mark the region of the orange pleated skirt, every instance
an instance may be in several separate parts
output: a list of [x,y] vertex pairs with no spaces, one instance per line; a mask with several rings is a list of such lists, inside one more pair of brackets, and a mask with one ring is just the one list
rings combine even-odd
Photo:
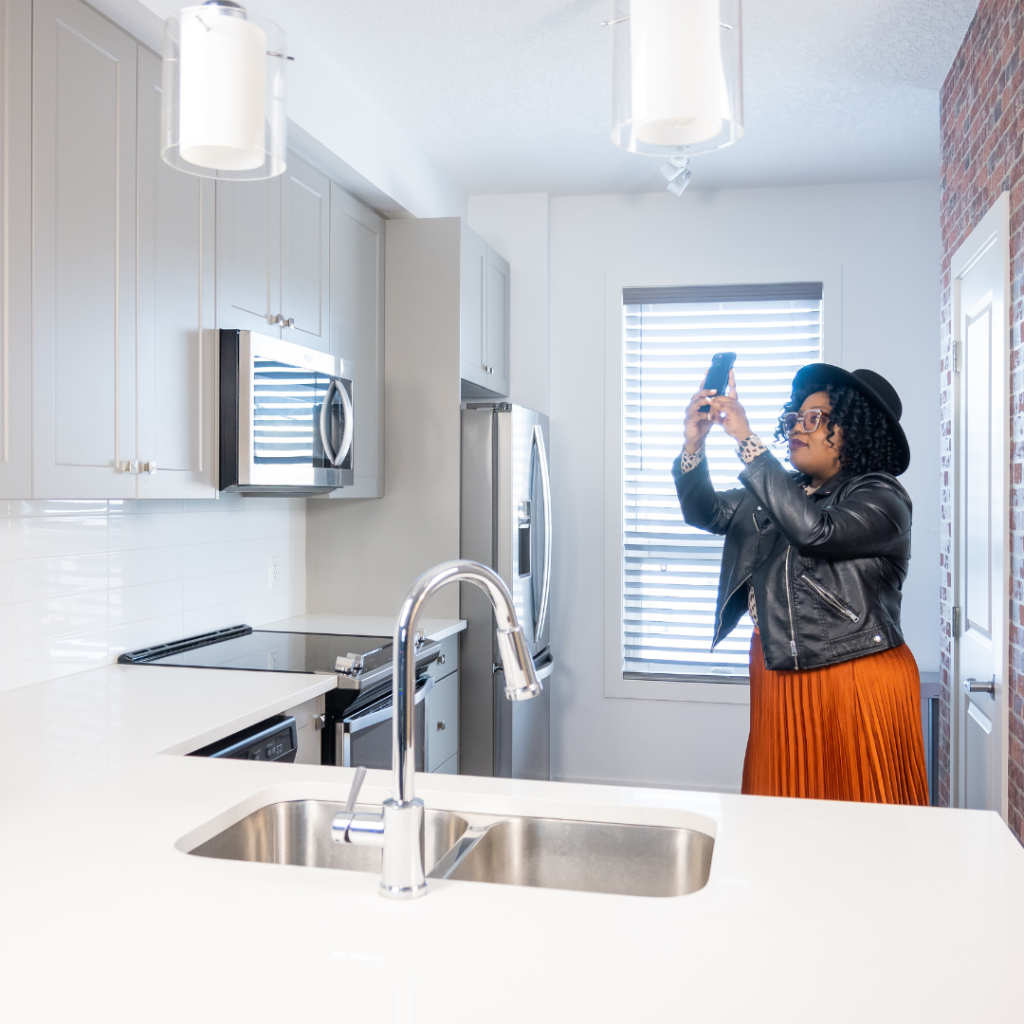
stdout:
[[929,804],[920,706],[920,681],[917,663],[906,645],[823,668],[801,671],[773,671],[765,668],[759,633],[754,633],[750,653],[750,730],[743,769],[742,792],[746,794],[900,804],[923,805]]

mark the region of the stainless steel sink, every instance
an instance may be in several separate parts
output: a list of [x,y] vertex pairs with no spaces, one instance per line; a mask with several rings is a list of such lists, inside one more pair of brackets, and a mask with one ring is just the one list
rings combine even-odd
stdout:
[[[701,889],[708,880],[714,844],[712,837],[690,829],[522,817],[506,818],[429,809],[425,813],[424,836],[425,873],[431,878],[484,882],[642,896],[680,896]],[[380,873],[382,863],[382,849],[332,841],[332,821],[344,807],[343,803],[311,799],[272,803],[253,812],[188,852],[203,857]]]
[[[250,814],[189,852],[193,855],[215,858],[381,873],[382,849],[334,843],[331,837],[331,823],[345,804],[318,800],[303,800],[272,803]],[[441,857],[454,845],[467,829],[468,821],[454,813],[438,810],[427,810],[425,814],[424,843],[425,868],[428,873]]]
[[702,888],[708,881],[714,843],[712,837],[690,829],[516,817],[466,833],[432,873],[431,877],[640,896],[681,896]]

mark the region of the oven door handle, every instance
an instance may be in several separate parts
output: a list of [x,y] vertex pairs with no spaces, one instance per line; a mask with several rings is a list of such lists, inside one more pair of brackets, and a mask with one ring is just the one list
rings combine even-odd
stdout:
[[[353,429],[352,405],[346,389],[338,378],[332,378],[321,407],[320,418],[320,432],[325,458],[332,466],[339,467],[349,453],[352,445]],[[332,400],[335,393],[339,395],[343,406],[344,428],[342,440],[337,453],[333,452],[330,439],[330,411],[333,404]]]

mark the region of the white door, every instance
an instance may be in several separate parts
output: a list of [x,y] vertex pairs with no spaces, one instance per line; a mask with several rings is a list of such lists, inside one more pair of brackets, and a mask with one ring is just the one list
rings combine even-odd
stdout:
[[330,351],[329,319],[330,301],[330,180],[289,151],[287,169],[281,179],[281,313],[284,321],[281,337],[288,341],[324,352]]
[[954,637],[953,726],[954,802],[959,806],[1007,813],[1007,715],[1009,595],[1008,552],[1008,345],[1007,310],[1009,250],[1008,193],[1004,192],[951,260],[954,352],[959,381],[955,415],[954,462],[955,484],[955,595],[959,636]]
[[214,183],[167,166],[159,154],[161,83],[161,58],[139,47],[138,172],[138,459],[139,463],[138,498],[216,498],[215,404],[216,338],[213,329],[213,295]]
[[122,469],[135,458],[136,246],[136,41],[78,0],[37,0],[34,6],[33,71],[33,496],[43,498],[135,498],[136,477]]

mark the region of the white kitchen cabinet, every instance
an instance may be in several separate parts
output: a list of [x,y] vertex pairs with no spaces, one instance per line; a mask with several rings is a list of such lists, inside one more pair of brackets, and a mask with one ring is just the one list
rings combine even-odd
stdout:
[[383,448],[384,416],[384,220],[335,184],[331,191],[330,352],[344,361],[344,374],[351,374],[356,428],[354,447],[354,484],[331,493],[332,498],[371,498],[383,496],[384,478]]
[[265,181],[217,182],[217,243],[216,264],[219,328],[247,329],[327,352],[329,344],[330,181],[289,150],[285,174]]
[[488,246],[484,283],[484,349],[486,357],[486,368],[492,382],[487,387],[505,397],[509,394],[510,320],[510,266],[495,250]]
[[281,199],[281,313],[285,321],[280,335],[283,339],[325,352],[330,350],[330,282],[331,183],[328,178],[308,165],[293,153],[289,151],[287,171],[280,177]]
[[464,398],[504,397],[508,394],[509,358],[509,265],[501,256],[465,224],[460,222],[459,243],[460,290],[459,299],[460,323],[460,370]]
[[134,498],[137,477],[121,469],[136,452],[136,42],[79,0],[36,0],[34,7],[33,55],[33,369],[33,496],[60,498]]
[[460,370],[462,379],[479,387],[487,388],[490,382],[487,366],[485,314],[485,287],[488,259],[487,244],[463,223],[460,226],[460,251],[459,256],[460,278],[459,310],[460,314]]
[[137,496],[141,498],[207,498],[216,497],[216,338],[214,330],[214,182],[170,168],[159,156],[161,59],[142,47],[138,50],[138,395]]
[[0,496],[22,498],[31,495],[32,455],[32,394],[30,389],[32,352],[32,297],[31,285],[32,207],[25,198],[32,193],[32,128],[32,5],[24,0],[0,0],[0,101],[4,115],[4,131],[0,133],[0,166],[3,176],[3,194],[10,199],[0,204],[0,272],[4,283],[0,329]]

